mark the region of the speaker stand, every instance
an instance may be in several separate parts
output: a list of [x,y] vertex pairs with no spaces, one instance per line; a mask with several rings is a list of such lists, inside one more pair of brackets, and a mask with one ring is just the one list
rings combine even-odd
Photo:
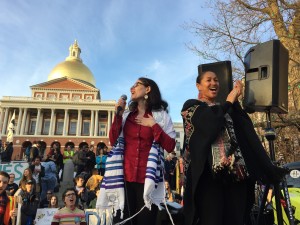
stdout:
[[[267,127],[265,131],[265,136],[267,139],[269,144],[270,154],[270,158],[272,162],[276,163],[276,158],[275,153],[274,142],[276,135],[274,130],[271,125],[271,121],[270,110],[267,110],[266,113],[267,123]],[[278,225],[283,225],[283,217],[281,203],[281,197],[283,198],[281,191],[280,184],[280,182],[278,182],[273,184],[275,201]],[[281,182],[283,187],[285,198],[284,198],[287,204],[287,207],[285,208],[285,212],[289,220],[290,224],[291,225],[295,225],[294,219],[293,212],[288,191],[287,185],[285,177],[284,176]],[[265,187],[260,207],[259,206],[259,211],[256,223],[256,225],[260,225],[261,223],[261,216],[263,213],[266,204],[267,198],[268,193],[271,186],[270,182]]]

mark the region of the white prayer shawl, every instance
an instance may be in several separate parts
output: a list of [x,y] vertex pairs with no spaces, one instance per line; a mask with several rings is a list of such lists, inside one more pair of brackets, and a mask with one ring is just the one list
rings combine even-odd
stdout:
[[[100,216],[114,212],[116,216],[116,210],[121,209],[121,219],[123,216],[124,204],[125,200],[124,193],[124,175],[123,166],[124,146],[123,129],[117,141],[117,142],[107,157],[105,174],[100,189],[100,194],[97,199],[96,207],[99,211]],[[165,198],[164,180],[163,176],[164,168],[164,160],[163,149],[154,141],[150,150],[148,158],[143,196],[146,208],[151,209],[151,204],[155,204],[161,209],[160,204],[164,202]],[[167,134],[172,138],[177,137],[170,117],[165,111],[153,111],[152,113],[153,117],[163,130]],[[131,111],[125,111],[123,115],[122,124],[122,129],[130,112]],[[105,220],[106,224],[112,224],[112,221]],[[100,225],[104,224],[102,220]]]

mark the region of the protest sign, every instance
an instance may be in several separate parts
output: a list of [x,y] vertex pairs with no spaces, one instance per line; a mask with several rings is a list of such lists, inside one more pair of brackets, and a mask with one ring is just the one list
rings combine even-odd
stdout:
[[9,174],[11,173],[15,174],[15,180],[14,182],[18,184],[22,177],[24,170],[29,167],[29,166],[28,162],[22,162],[12,161],[9,163],[1,163],[0,166],[0,171],[4,171],[8,173]]
[[52,219],[54,215],[58,209],[59,208],[39,208],[37,211],[35,222],[35,225],[50,225],[52,221]]

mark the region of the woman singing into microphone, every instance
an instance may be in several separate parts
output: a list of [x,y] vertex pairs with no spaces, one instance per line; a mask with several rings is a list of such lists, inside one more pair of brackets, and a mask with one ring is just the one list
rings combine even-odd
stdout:
[[[109,134],[110,143],[114,144],[119,136],[122,129],[124,137],[124,165],[125,187],[125,200],[124,219],[132,216],[140,210],[145,205],[143,196],[146,173],[147,162],[150,150],[153,142],[157,143],[160,147],[168,152],[173,152],[175,145],[175,131],[171,119],[167,113],[168,104],[161,97],[160,91],[156,83],[152,80],[147,78],[141,77],[134,84],[130,89],[131,95],[131,101],[129,105],[129,111],[124,111],[126,102],[121,98],[116,106],[116,112],[119,105],[123,109],[120,113],[116,115]],[[152,203],[151,210],[145,208],[134,218],[132,224],[139,225],[152,225],[156,223],[156,218],[158,207]]]

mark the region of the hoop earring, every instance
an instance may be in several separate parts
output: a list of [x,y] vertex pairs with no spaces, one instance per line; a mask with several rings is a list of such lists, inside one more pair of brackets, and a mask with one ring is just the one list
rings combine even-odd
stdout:
[[148,95],[146,94],[144,97],[145,101],[146,100],[148,99]]

